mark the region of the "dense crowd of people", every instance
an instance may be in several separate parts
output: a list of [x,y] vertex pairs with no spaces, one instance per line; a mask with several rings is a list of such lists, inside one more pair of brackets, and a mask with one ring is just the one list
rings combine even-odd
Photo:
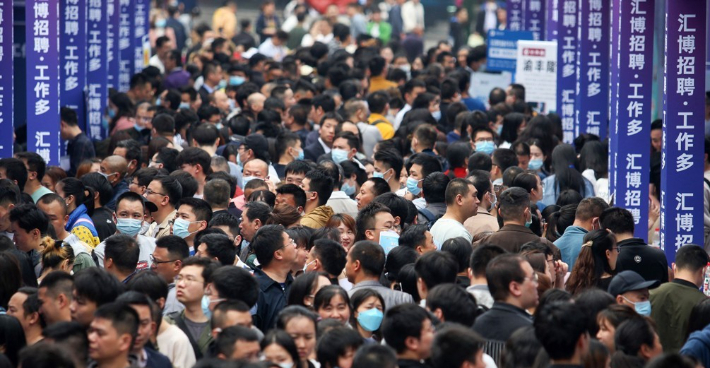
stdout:
[[[328,6],[322,15],[301,0],[289,2],[280,18],[272,1],[265,0],[253,34],[248,19],[237,29],[236,2],[229,1],[214,13],[213,26],[198,24],[185,28],[180,7],[155,8],[151,13],[152,66],[132,76],[128,92],[111,91],[108,112],[109,138],[92,142],[72,108],[62,107],[60,129],[71,159],[66,169],[48,165],[33,151],[0,159],[0,367],[240,367],[321,368],[662,367],[710,367],[710,300],[701,292],[710,260],[702,244],[679,247],[672,268],[658,246],[661,122],[652,123],[651,206],[647,225],[614,204],[608,189],[608,141],[585,133],[564,145],[558,115],[537,113],[526,102],[526,88],[517,84],[491,90],[487,102],[469,96],[471,73],[484,71],[486,46],[469,47],[457,36],[423,52],[423,10],[419,0]],[[504,15],[486,1],[477,26],[496,27]],[[471,29],[464,11],[456,11],[457,31]],[[649,243],[634,236],[637,225],[649,231]]]

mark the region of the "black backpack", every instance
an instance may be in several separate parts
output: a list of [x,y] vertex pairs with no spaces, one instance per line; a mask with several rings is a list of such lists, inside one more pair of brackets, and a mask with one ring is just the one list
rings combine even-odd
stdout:
[[441,216],[435,216],[432,212],[425,208],[420,208],[419,210],[418,208],[418,213],[422,215],[426,218],[428,222],[427,224],[427,228],[429,231],[432,227]]

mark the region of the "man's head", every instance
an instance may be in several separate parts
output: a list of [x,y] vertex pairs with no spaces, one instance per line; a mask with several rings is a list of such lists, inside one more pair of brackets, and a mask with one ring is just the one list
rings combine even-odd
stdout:
[[43,158],[38,154],[34,152],[21,152],[16,154],[16,157],[22,161],[25,165],[27,169],[27,181],[35,184],[36,185],[40,184],[44,175],[46,167],[46,164]]
[[41,281],[37,294],[40,304],[39,311],[48,326],[58,322],[68,321],[72,320],[69,308],[72,298],[73,277],[68,273],[61,271],[53,271],[46,275]]
[[377,202],[373,202],[360,210],[356,219],[356,223],[357,235],[356,240],[368,240],[379,243],[380,239],[380,233],[383,231],[393,230],[395,225],[395,220],[389,208],[382,204]]
[[354,283],[358,280],[365,278],[378,280],[384,269],[385,261],[385,256],[383,248],[378,244],[372,241],[357,241],[351,248],[347,256],[347,261],[345,265],[345,272],[348,280]]
[[474,249],[471,255],[469,263],[469,279],[486,279],[486,269],[491,260],[500,255],[507,253],[504,249],[495,245],[485,244],[481,244]]
[[507,169],[511,167],[518,167],[518,160],[515,151],[508,149],[502,148],[498,148],[493,152],[492,157],[492,164],[491,175],[493,179],[497,179],[502,177]]
[[332,277],[336,277],[341,274],[347,261],[346,256],[347,253],[345,249],[341,244],[329,239],[319,239],[315,241],[309,253],[305,266],[306,266],[305,271],[315,270],[327,272]]
[[249,272],[242,268],[227,265],[218,268],[212,273],[211,280],[208,286],[208,296],[210,300],[210,310],[219,304],[216,304],[224,300],[235,301],[239,301],[247,305],[247,310],[255,305],[257,301],[259,293],[259,289],[256,280]]
[[528,262],[516,254],[504,254],[495,258],[489,262],[486,268],[486,277],[489,289],[494,300],[504,302],[515,305],[523,309],[535,307],[538,303],[537,280],[537,275]]
[[127,162],[126,174],[131,177],[141,165],[142,159],[141,147],[139,143],[135,140],[131,139],[127,139],[119,142],[113,152],[113,155],[119,156],[124,158]]
[[498,198],[499,207],[498,211],[504,223],[510,222],[514,222],[518,224],[524,224],[532,220],[532,214],[529,205],[530,204],[529,195],[524,189],[517,187],[513,187],[504,191]]
[[[404,98],[406,103],[411,106],[418,95],[426,92],[426,83],[419,79],[415,79],[413,78],[405,83],[403,93]],[[369,98],[368,101],[369,104]]]
[[206,176],[211,173],[211,159],[209,154],[205,151],[196,147],[189,147],[180,152],[178,157],[177,164],[183,171],[187,172],[195,178],[199,182],[204,182]]
[[326,204],[332,193],[334,186],[333,178],[328,175],[322,170],[313,170],[308,172],[302,182],[301,187],[305,192],[307,200],[306,205],[307,211],[311,211],[315,208]]
[[458,323],[465,326],[472,326],[475,320],[478,310],[477,303],[475,297],[460,286],[454,283],[445,283],[436,286],[430,289],[427,294],[426,303],[427,307],[437,318],[443,322],[449,322]]
[[258,178],[264,180],[266,180],[268,176],[268,164],[262,160],[258,159],[254,159],[249,161],[244,164],[243,175],[244,178]]
[[564,301],[560,301],[544,305],[535,318],[533,326],[535,331],[535,335],[550,357],[553,362],[557,360],[570,360],[574,358],[581,360],[586,354],[589,348],[590,338],[587,328],[587,318],[583,313],[579,313],[579,307],[570,302]]
[[590,197],[584,199],[578,204],[575,216],[575,221],[585,226],[585,228],[589,231],[596,229],[601,229],[600,218],[604,210],[610,207],[607,202],[598,197]]
[[663,122],[660,118],[652,122],[651,127],[651,146],[655,152],[661,152],[663,144]]
[[227,299],[214,304],[211,320],[213,330],[212,333],[213,338],[224,329],[231,326],[240,326],[248,328],[252,328],[252,317],[250,311],[250,307],[241,300],[233,299]]
[[196,248],[195,256],[207,258],[217,261],[223,265],[233,265],[236,256],[233,242],[227,235],[219,234],[207,234],[209,235],[204,235],[199,238],[199,244],[195,244]]
[[173,225],[173,234],[185,239],[189,245],[194,238],[196,233],[207,228],[208,224],[212,217],[212,209],[206,201],[195,198],[183,198],[180,202]]
[[429,315],[426,310],[415,304],[403,304],[388,309],[381,328],[383,336],[389,346],[393,347],[398,354],[410,353],[420,359],[425,359],[430,358],[432,342],[434,338],[434,329]]
[[135,272],[140,254],[140,249],[137,242],[133,237],[123,234],[117,234],[108,238],[104,241],[105,245],[105,249],[104,268],[119,279],[123,279]]
[[296,260],[297,256],[296,244],[281,225],[267,225],[260,228],[255,234],[251,243],[251,247],[256,255],[257,259],[263,268],[280,269],[280,270],[289,269]]
[[156,246],[151,256],[152,263],[150,268],[164,279],[168,284],[173,283],[182,266],[184,260],[189,257],[189,247],[184,239],[174,235],[167,235],[156,240]]
[[12,181],[22,190],[23,190],[28,179],[28,171],[25,165],[22,160],[15,158],[4,158],[0,160],[0,179],[8,179]]
[[385,180],[381,178],[370,178],[361,185],[360,190],[356,197],[357,206],[360,211],[369,204],[377,197],[382,194],[390,192],[390,186]]
[[633,215],[626,209],[619,207],[612,207],[604,210],[601,214],[599,218],[600,223],[603,228],[614,233],[617,237],[617,241],[619,236],[631,236],[634,232],[635,225]]
[[112,187],[113,187],[121,181],[126,174],[128,169],[128,161],[124,157],[116,155],[111,156],[107,157],[100,163],[100,171],[103,176],[108,180]]
[[398,184],[404,162],[400,154],[393,148],[377,150],[374,156],[374,168],[373,177],[377,177],[385,179],[388,183],[397,182]]
[[138,328],[136,336],[131,350],[134,352],[140,352],[143,348],[151,339],[155,335],[157,330],[158,322],[154,320],[153,316],[156,306],[154,302],[149,297],[142,293],[135,291],[128,291],[117,297],[117,302],[125,304],[129,306],[135,311],[139,318]]
[[455,284],[458,268],[458,264],[451,254],[444,252],[428,252],[420,257],[415,264],[415,269],[417,276],[417,288],[421,299],[426,299],[428,291],[438,285],[448,283]]
[[156,205],[159,210],[163,209],[170,210],[175,209],[179,202],[182,196],[182,187],[179,181],[175,177],[169,176],[160,176],[154,178],[148,185],[144,197],[149,201]]
[[422,194],[427,204],[438,203],[445,203],[445,192],[450,180],[450,178],[445,174],[441,172],[434,172],[425,177],[422,183]]
[[51,343],[56,347],[64,350],[70,353],[76,366],[80,366],[88,360],[88,339],[85,327],[76,322],[67,321],[49,325],[42,331],[42,335],[47,343]]
[[153,212],[158,208],[151,202],[146,202],[144,197],[129,191],[120,195],[116,201],[116,210],[114,216],[118,232],[131,237],[136,237],[139,233],[144,220],[144,217],[147,207],[149,212]]
[[191,257],[184,260],[182,268],[175,279],[176,291],[176,296],[178,301],[186,306],[199,306],[205,294],[205,290],[213,272],[219,267],[219,263],[207,258]]
[[472,183],[464,179],[458,178],[451,180],[447,186],[445,194],[445,200],[447,207],[447,212],[450,210],[458,212],[464,220],[472,216],[476,216],[478,209],[478,205],[480,201],[477,196],[477,190]]
[[247,202],[242,213],[242,220],[239,225],[240,233],[244,240],[252,242],[254,236],[257,231],[266,224],[266,222],[270,215],[271,209],[268,205],[262,202],[253,201],[255,202]]
[[253,330],[249,328],[241,326],[230,326],[221,331],[215,340],[216,352],[218,358],[232,361],[237,360],[241,360],[253,362],[257,362],[261,351],[258,334]]
[[486,366],[483,360],[483,348],[485,345],[485,340],[475,332],[470,329],[463,326],[455,325],[450,325],[437,332],[431,347],[431,361],[434,368],[481,368]]
[[296,208],[299,213],[301,213],[304,211],[306,203],[306,192],[297,185],[293,184],[284,184],[276,188],[276,204],[288,204]]
[[221,209],[225,209],[229,206],[231,189],[229,183],[222,179],[212,179],[205,184],[203,195],[204,200],[209,204],[213,211]]
[[436,250],[432,235],[427,229],[427,225],[409,225],[402,233],[399,239],[399,246],[405,246],[416,250],[418,254],[422,255],[428,252]]
[[80,323],[87,328],[94,318],[94,313],[100,306],[114,301],[123,290],[123,286],[117,278],[102,268],[95,267],[91,267],[80,271],[74,276],[74,281],[70,307],[71,315],[71,319]]
[[698,288],[702,286],[704,281],[705,269],[708,263],[710,263],[710,258],[702,247],[693,244],[689,244],[679,248],[676,253],[675,262],[673,265],[675,277],[677,279],[682,278],[695,284]]
[[656,280],[645,281],[638,273],[630,270],[626,270],[619,273],[612,278],[608,291],[615,298],[617,303],[627,305],[635,309],[637,313],[646,316],[650,316],[651,311],[650,296],[649,289],[655,287],[660,283]]
[[21,192],[18,186],[13,182],[8,179],[0,179],[0,231],[7,232],[11,232],[10,212],[20,201]]
[[125,303],[115,302],[100,306],[96,311],[88,331],[89,349],[89,357],[100,365],[104,362],[108,363],[116,360],[122,357],[128,358],[128,354],[132,349],[137,336],[140,322],[140,318],[134,309]]
[[23,204],[13,208],[10,212],[10,218],[12,231],[14,235],[13,239],[19,250],[25,252],[29,252],[33,249],[39,251],[43,235],[45,235],[49,227],[49,220],[45,214],[33,204]]
[[407,190],[417,197],[420,194],[423,187],[423,182],[426,177],[435,172],[441,172],[442,168],[441,164],[437,158],[425,153],[420,153],[412,155],[406,165],[409,176],[407,180]]
[[9,299],[7,314],[17,318],[21,324],[26,336],[30,336],[41,331],[45,324],[45,323],[39,311],[41,305],[37,293],[37,289],[32,287],[22,287]]

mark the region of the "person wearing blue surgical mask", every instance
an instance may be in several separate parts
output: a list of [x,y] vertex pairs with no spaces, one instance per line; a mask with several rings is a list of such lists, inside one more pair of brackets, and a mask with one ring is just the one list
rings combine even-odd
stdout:
[[339,133],[334,139],[332,149],[330,153],[333,162],[340,163],[347,160],[352,160],[356,155],[359,145],[359,139],[351,132],[344,131]]
[[353,308],[353,316],[356,323],[354,326],[359,334],[368,342],[376,342],[376,334],[380,329],[384,314],[385,302],[382,296],[374,290],[370,289],[361,289],[352,294],[351,301]]
[[184,238],[191,250],[194,249],[194,239],[196,233],[207,228],[211,215],[211,207],[203,200],[195,198],[183,198],[179,207],[172,225],[172,234]]
[[651,311],[650,294],[649,289],[658,285],[660,281],[654,280],[646,281],[642,276],[635,272],[630,270],[619,272],[619,273],[613,277],[609,285],[609,293],[614,296],[617,303],[629,306],[635,310],[640,315],[648,317],[651,315]]
[[472,137],[473,147],[475,150],[475,152],[482,152],[491,155],[496,148],[494,141],[494,135],[491,129],[486,127],[479,127],[472,132]]

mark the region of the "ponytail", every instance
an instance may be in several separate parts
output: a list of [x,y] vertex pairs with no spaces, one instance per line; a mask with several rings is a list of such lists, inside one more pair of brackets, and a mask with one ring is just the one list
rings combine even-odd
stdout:
[[46,235],[41,242],[41,255],[40,257],[43,271],[50,269],[57,269],[63,261],[69,260],[69,264],[74,264],[75,256],[72,246],[61,246],[64,244],[60,241],[56,241],[52,238]]
[[91,187],[85,186],[82,181],[76,178],[64,178],[60,183],[65,196],[74,195],[76,206],[85,205],[87,209],[87,214],[92,217],[94,208],[94,198],[95,190]]

